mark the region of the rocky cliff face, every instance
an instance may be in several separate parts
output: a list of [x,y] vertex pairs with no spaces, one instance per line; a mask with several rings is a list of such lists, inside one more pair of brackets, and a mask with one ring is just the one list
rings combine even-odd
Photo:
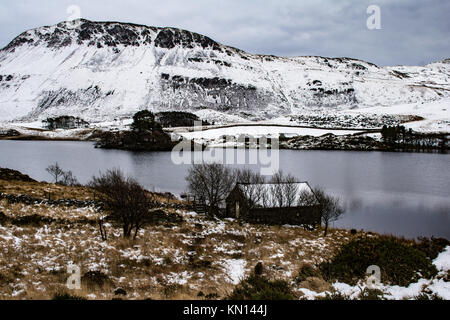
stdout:
[[222,45],[203,35],[174,28],[160,28],[124,23],[79,20],[31,30],[22,33],[0,52],[0,120],[41,120],[50,116],[72,115],[90,121],[105,121],[130,116],[139,110],[200,112],[213,120],[219,115],[236,119],[260,120],[285,115],[299,115],[318,111],[326,112],[344,109],[434,101],[450,96],[450,64],[448,60],[421,67],[379,67],[367,62],[346,58],[302,57],[287,58],[249,54],[240,50]]

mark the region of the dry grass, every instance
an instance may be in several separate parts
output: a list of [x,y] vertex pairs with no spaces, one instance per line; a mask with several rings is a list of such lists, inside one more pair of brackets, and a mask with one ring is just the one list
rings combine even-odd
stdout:
[[333,289],[331,285],[324,280],[320,278],[316,277],[309,277],[304,281],[299,284],[300,289],[301,288],[305,288],[312,291],[318,292],[318,293],[327,291],[329,292],[333,291]]
[[[35,214],[57,218],[56,222],[45,225],[29,225],[19,226],[9,223],[0,224],[0,299],[51,299],[55,293],[69,293],[91,299],[110,299],[114,298],[139,299],[203,299],[197,295],[201,290],[205,295],[216,294],[221,299],[232,291],[236,282],[230,269],[230,263],[242,261],[245,265],[241,278],[249,274],[260,260],[268,277],[292,281],[303,263],[316,264],[333,255],[338,247],[353,237],[348,231],[332,229],[325,239],[322,235],[322,230],[308,231],[300,227],[253,225],[232,220],[213,220],[193,214],[172,209],[166,211],[182,214],[184,221],[176,225],[149,225],[141,230],[137,240],[122,239],[121,228],[107,225],[108,241],[102,241],[96,225],[87,223],[66,223],[71,220],[95,219],[96,211],[92,208],[74,208],[61,206],[12,204],[3,199],[0,203],[0,211],[11,217]],[[34,195],[48,189],[60,198],[69,198],[75,195],[88,198],[92,192],[87,188],[65,187],[39,183],[15,183],[0,181],[3,190],[7,189],[8,193]],[[108,277],[110,283],[94,288],[89,288],[84,283],[81,290],[68,290],[65,285],[68,275],[65,270],[70,262],[80,265],[83,274],[89,271],[100,271]],[[303,286],[323,288],[327,285],[314,278]],[[118,287],[128,292],[126,296],[115,296],[114,291]],[[174,201],[159,195],[162,201]]]
[[[13,195],[27,195],[36,198],[48,199],[49,192],[52,200],[68,199],[83,200],[81,201],[92,200],[98,200],[98,192],[89,187],[83,186],[64,186],[56,184],[43,182],[32,182],[12,181],[0,180],[0,192]],[[160,193],[151,193],[155,198],[156,201],[165,204],[185,204],[185,202],[181,200],[173,198],[170,198]]]
[[48,193],[50,193],[52,200],[66,199],[87,200],[94,200],[95,191],[88,187],[77,187],[65,186],[41,182],[32,182],[10,181],[0,180],[0,192],[15,195],[26,195],[37,198],[48,199]]
[[52,218],[56,220],[70,221],[75,222],[80,220],[84,221],[89,220],[95,221],[98,220],[99,214],[94,207],[77,208],[73,207],[49,205],[44,203],[36,204],[31,206],[21,203],[10,203],[5,199],[0,199],[0,210],[7,216],[13,218],[24,217],[32,215],[39,215],[39,216]]

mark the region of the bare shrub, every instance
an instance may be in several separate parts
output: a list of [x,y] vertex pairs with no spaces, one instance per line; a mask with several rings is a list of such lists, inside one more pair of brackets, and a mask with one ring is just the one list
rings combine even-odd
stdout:
[[297,203],[296,202],[297,196],[299,192],[298,186],[298,182],[295,177],[289,174],[282,180],[284,180],[282,185],[284,190],[285,204],[286,207],[291,207],[296,205]]
[[266,179],[262,175],[249,169],[241,169],[236,171],[236,180],[238,183],[245,184],[244,188],[249,208],[253,208],[257,206],[262,203],[265,204],[267,197],[266,190],[264,184]]
[[216,163],[203,163],[201,164],[195,164],[190,168],[186,179],[188,183],[188,188],[190,193],[199,199],[202,199],[207,206],[209,215],[216,215],[219,211],[219,207],[223,204],[225,199],[231,191],[234,186],[237,177],[233,171],[222,164]]
[[282,184],[284,179],[284,176],[282,170],[279,170],[273,175],[270,181],[271,185],[270,190],[274,202],[272,205],[276,204],[279,208],[284,207],[285,201],[285,199],[284,188]]
[[51,165],[46,168],[46,170],[53,178],[55,184],[58,184],[66,186],[74,186],[79,185],[78,181],[71,171],[64,171],[59,165],[57,161],[56,163]]
[[54,181],[54,183],[58,183],[60,178],[63,176],[64,172],[57,162],[56,163],[51,165],[46,168],[46,171],[53,177]]
[[290,174],[284,175],[283,171],[279,169],[272,177],[270,181],[271,185],[270,189],[274,203],[271,205],[275,205],[279,207],[291,207],[297,204],[295,200],[299,191],[298,188],[298,182],[296,178]]
[[344,212],[344,208],[342,207],[340,199],[332,196],[325,193],[323,189],[319,188],[314,188],[314,193],[316,197],[319,202],[319,206],[321,213],[321,220],[324,226],[324,236],[328,235],[327,234],[328,228],[330,223],[339,219]]
[[308,191],[304,190],[302,190],[299,195],[298,200],[298,206],[305,206],[309,207],[313,206],[318,205],[318,199],[315,195]]
[[150,210],[156,206],[156,201],[153,195],[149,193],[134,179],[130,177],[125,177],[123,173],[118,169],[111,169],[102,174],[97,177],[95,175],[89,185],[100,193],[99,198],[106,210],[110,211],[113,220],[118,221],[122,224],[124,238],[129,238],[134,228],[134,239],[136,238],[139,230],[144,223],[145,216],[149,213]]
[[74,186],[79,185],[79,183],[77,179],[73,174],[71,171],[64,171],[61,179],[59,182],[59,184],[66,186]]

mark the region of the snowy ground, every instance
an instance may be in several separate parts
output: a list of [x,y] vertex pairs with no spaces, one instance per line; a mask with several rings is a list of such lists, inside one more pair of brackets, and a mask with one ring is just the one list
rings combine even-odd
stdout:
[[[137,241],[122,240],[120,228],[107,224],[108,241],[101,241],[96,224],[77,223],[77,219],[95,219],[95,210],[87,209],[70,210],[72,225],[65,225],[56,223],[39,226],[26,225],[22,226],[0,224],[0,299],[11,299],[50,298],[54,292],[65,290],[66,270],[67,264],[73,262],[81,266],[83,274],[88,271],[102,271],[114,284],[111,289],[102,291],[83,289],[78,293],[90,299],[109,299],[114,296],[111,290],[117,287],[125,288],[128,299],[140,299],[150,297],[158,299],[197,299],[197,292],[216,293],[221,297],[232,291],[235,285],[250,273],[258,262],[262,261],[267,275],[271,278],[288,280],[300,299],[313,299],[324,297],[327,293],[338,292],[350,298],[356,298],[366,286],[362,281],[356,286],[340,283],[327,284],[328,290],[315,291],[309,286],[293,281],[301,265],[319,263],[329,258],[344,243],[353,237],[348,231],[333,229],[325,239],[320,231],[307,231],[302,228],[288,225],[276,227],[241,224],[232,219],[211,220],[192,212],[177,211],[184,219],[183,224],[150,226],[141,230]],[[422,293],[436,294],[445,299],[450,299],[450,284],[443,279],[450,269],[450,246],[433,261],[439,272],[438,276],[430,280],[423,279],[406,287],[382,285],[381,289],[386,299],[412,299]],[[42,207],[29,207],[18,204],[13,206],[0,202],[0,208],[8,216],[38,213]],[[62,219],[63,213],[58,208],[46,207],[47,215]]]
[[287,137],[292,137],[297,136],[308,135],[317,137],[329,133],[336,135],[346,135],[360,132],[362,131],[346,130],[333,130],[325,129],[305,128],[289,126],[281,126],[259,125],[250,126],[233,126],[214,129],[214,128],[201,131],[185,132],[177,132],[178,134],[187,139],[201,143],[202,142],[219,143],[223,136],[232,137],[237,140],[239,136],[250,136],[256,138],[263,136],[278,138],[281,134]]
[[355,113],[365,113],[399,115],[415,115],[423,117],[425,120],[406,123],[405,126],[419,132],[450,132],[450,98],[445,98],[437,101],[420,103],[412,103],[387,107],[374,107],[362,108],[352,111]]
[[[223,146],[222,135],[236,138],[242,135],[249,135],[255,137],[268,136],[277,138],[281,134],[287,137],[302,136],[308,135],[316,137],[329,133],[340,136],[357,133],[365,129],[381,128],[383,124],[392,125],[403,123],[406,127],[418,132],[450,132],[450,98],[443,98],[436,101],[389,106],[362,106],[352,109],[317,110],[301,113],[297,116],[282,116],[256,122],[251,122],[241,117],[207,109],[194,112],[201,118],[210,122],[214,121],[215,125],[204,126],[202,131],[192,131],[192,128],[167,128],[167,131],[176,133],[182,137],[215,146]],[[42,121],[24,122],[8,122],[0,123],[0,131],[15,129],[23,135],[31,135],[51,139],[88,139],[91,132],[96,129],[109,130],[127,130],[133,119],[128,118],[122,118],[111,121],[95,122],[91,123],[90,128],[65,130],[60,129],[52,131],[44,130]],[[424,120],[402,123],[412,116],[422,117]],[[345,130],[337,130],[333,128],[342,128]]]
[[[104,273],[112,283],[112,287],[99,290],[83,289],[77,293],[91,299],[109,299],[114,297],[113,289],[120,287],[126,290],[128,299],[140,299],[150,297],[158,299],[196,299],[199,291],[209,294],[215,293],[222,298],[231,292],[236,284],[250,273],[258,262],[262,261],[269,277],[292,279],[302,263],[321,262],[333,253],[339,245],[351,239],[350,232],[345,230],[331,230],[328,237],[324,238],[321,231],[307,231],[300,227],[252,225],[229,219],[222,220],[210,219],[192,212],[170,209],[165,209],[184,218],[182,223],[150,225],[140,230],[136,241],[122,239],[120,226],[105,224],[108,235],[108,241],[101,241],[97,223],[99,214],[94,207],[76,208],[55,205],[12,203],[1,199],[0,208],[3,217],[0,221],[0,299],[50,299],[55,292],[64,291],[67,278],[66,268],[70,262],[80,265],[83,274],[89,271],[98,271]],[[47,188],[51,185],[34,183],[22,183],[16,187],[10,184],[5,190],[11,194],[35,192],[37,188]],[[15,224],[8,219],[35,215],[54,219],[54,222]],[[78,199],[84,196],[83,189],[63,187],[58,193],[53,192],[54,196],[67,197],[69,193],[76,194]],[[86,196],[93,196],[87,191]]]

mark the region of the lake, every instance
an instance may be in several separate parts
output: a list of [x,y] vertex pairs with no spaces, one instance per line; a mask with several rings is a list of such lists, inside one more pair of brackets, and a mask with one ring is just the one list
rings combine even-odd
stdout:
[[[284,172],[293,174],[301,181],[308,181],[311,186],[322,186],[330,193],[340,197],[345,205],[346,212],[340,220],[334,223],[334,227],[342,227],[369,230],[382,233],[390,233],[407,237],[428,236],[442,236],[450,239],[450,155],[441,154],[370,152],[279,150],[279,166]],[[133,152],[114,150],[95,149],[92,142],[46,141],[0,141],[0,166],[18,170],[38,180],[52,180],[44,168],[56,161],[66,170],[71,170],[81,183],[86,183],[94,175],[105,169],[118,167],[134,177],[148,189],[158,191],[168,191],[179,194],[186,190],[185,178],[189,164],[175,164],[172,160],[170,152]],[[228,150],[233,153],[248,155],[249,150]],[[261,169],[262,164],[246,165],[255,170]]]

